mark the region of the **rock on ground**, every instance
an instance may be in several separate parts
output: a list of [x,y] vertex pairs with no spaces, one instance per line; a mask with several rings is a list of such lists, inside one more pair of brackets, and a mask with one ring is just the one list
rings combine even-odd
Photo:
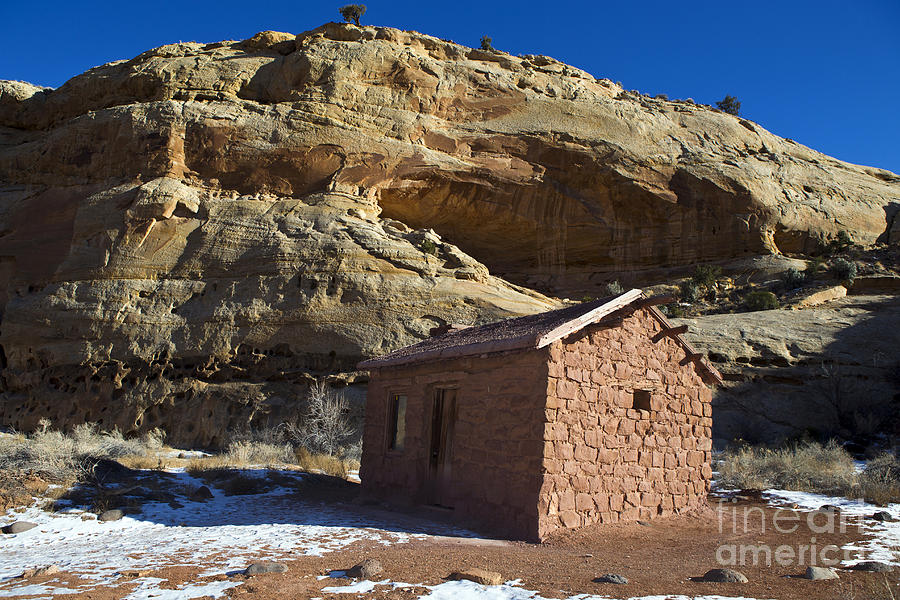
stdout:
[[37,527],[37,524],[25,521],[17,521],[13,523],[5,526],[0,529],[4,534],[16,534],[25,532]]
[[628,579],[624,575],[616,574],[606,574],[596,578],[594,581],[598,583],[623,584],[628,584]]
[[823,567],[808,566],[803,576],[805,579],[814,580],[824,580],[837,579],[839,578],[838,574],[831,569]]
[[244,574],[250,576],[269,573],[283,573],[288,571],[288,567],[284,564],[270,561],[260,561],[262,562],[251,563],[243,572]]
[[196,501],[203,501],[215,498],[211,491],[208,487],[204,485],[199,487],[190,494],[190,499]]
[[102,512],[98,516],[98,520],[102,522],[106,522],[115,521],[122,519],[124,515],[123,511],[119,509],[113,509]]
[[886,511],[876,511],[871,517],[873,520],[881,522],[895,522],[898,520],[890,513]]
[[363,579],[370,579],[375,577],[382,573],[384,570],[381,564],[377,559],[367,558],[358,564],[352,567],[345,572],[347,577]]
[[22,573],[21,578],[26,579],[36,577],[53,575],[58,574],[61,570],[58,565],[49,565],[43,567],[28,569]]
[[894,567],[888,564],[876,561],[863,561],[850,567],[852,570],[869,572],[886,573],[890,573],[894,571]]
[[706,582],[740,583],[747,583],[748,581],[747,577],[743,574],[735,570],[724,568],[718,568],[707,571],[701,579]]
[[483,585],[491,586],[503,584],[503,576],[499,573],[476,568],[451,573],[448,579],[453,580],[468,580]]

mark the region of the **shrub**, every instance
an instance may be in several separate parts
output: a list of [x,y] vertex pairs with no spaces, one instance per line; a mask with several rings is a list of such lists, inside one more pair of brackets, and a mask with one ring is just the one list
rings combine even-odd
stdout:
[[141,440],[134,439],[126,440],[119,431],[98,432],[95,424],[83,424],[75,427],[70,434],[48,429],[47,424],[31,436],[0,436],[0,471],[18,471],[35,474],[49,481],[63,483],[73,483],[90,479],[98,462],[104,459],[112,459],[128,456],[144,456],[148,450]]
[[851,237],[848,232],[844,230],[840,230],[837,234],[835,239],[831,243],[833,248],[838,251],[844,250],[848,248],[853,245],[853,241]]
[[803,286],[807,281],[807,274],[794,268],[790,268],[782,274],[782,281],[783,287],[787,290],[792,290]]
[[838,258],[833,260],[830,266],[830,273],[836,278],[840,280],[853,281],[857,275],[858,271],[857,266],[854,262],[842,258]]
[[758,290],[748,293],[744,299],[744,307],[751,311],[770,310],[779,308],[779,303],[777,298],[774,293],[762,290]]
[[293,456],[292,446],[285,443],[278,444],[249,441],[243,441],[233,442],[227,447],[225,460],[232,466],[261,465],[268,465],[291,462]]
[[684,310],[679,304],[675,303],[671,303],[662,305],[658,308],[664,315],[668,317],[678,318],[684,316]]
[[723,452],[717,467],[720,485],[730,488],[751,489],[786,489],[828,494],[844,494],[852,491],[856,483],[856,474],[854,460],[841,446],[833,441],[823,445],[812,442],[775,449],[745,446]]
[[859,474],[859,495],[869,502],[882,505],[895,502],[900,502],[900,460],[892,454],[885,453],[868,462],[863,472]]
[[655,99],[657,99],[667,101],[669,100],[669,98],[667,94],[663,93],[655,95]]
[[696,283],[691,280],[684,280],[679,285],[679,295],[681,300],[685,302],[695,302],[699,297],[699,289]]
[[900,462],[894,454],[886,453],[869,461],[861,473],[857,472],[851,455],[833,440],[824,445],[813,442],[797,444],[778,449],[746,446],[725,451],[721,456],[716,467],[719,473],[719,484],[727,488],[754,489],[786,489],[864,499],[869,502],[882,505],[900,501]]
[[303,471],[320,472],[329,475],[340,477],[347,477],[350,471],[359,470],[359,461],[358,457],[354,458],[342,459],[332,455],[326,454],[313,454],[304,448],[299,448],[296,452],[296,462]]
[[698,287],[708,291],[714,287],[722,271],[720,267],[711,265],[698,265],[692,277],[692,280]]
[[313,454],[321,454],[336,455],[346,446],[352,442],[357,433],[357,429],[351,421],[348,403],[344,395],[336,392],[323,381],[319,381],[311,386],[308,394],[306,411],[300,426],[288,426],[287,431],[289,436],[298,444]]
[[722,100],[716,102],[716,106],[722,111],[736,116],[739,115],[741,104],[739,100],[734,96],[726,95]]
[[607,295],[617,295],[621,294],[625,291],[622,285],[617,280],[610,283],[606,284],[605,289]]
[[482,50],[489,51],[493,51],[494,49],[492,45],[492,38],[487,36],[482,36],[480,42],[480,46]]
[[812,281],[817,279],[818,275],[821,270],[824,263],[823,259],[817,257],[807,262],[807,265],[803,273],[805,281]]
[[433,255],[437,255],[437,245],[431,240],[426,238],[420,243],[419,247],[422,252],[426,254]]
[[341,15],[346,22],[351,22],[360,27],[360,23],[359,19],[366,13],[366,6],[361,4],[348,4],[340,8],[339,11]]

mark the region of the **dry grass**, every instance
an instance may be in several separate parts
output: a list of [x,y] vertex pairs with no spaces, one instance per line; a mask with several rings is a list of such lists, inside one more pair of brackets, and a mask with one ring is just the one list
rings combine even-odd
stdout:
[[359,469],[359,461],[351,459],[343,459],[333,455],[325,454],[313,454],[304,448],[300,448],[295,452],[296,460],[296,464],[303,470],[308,472],[325,474],[343,478],[347,478],[350,472]]
[[114,430],[110,432],[98,432],[94,424],[79,425],[68,434],[48,429],[45,423],[41,430],[30,435],[17,434],[0,436],[0,470],[10,472],[16,471],[37,475],[50,482],[68,484],[89,479],[97,462],[103,459],[117,459],[129,456],[143,456],[161,447],[163,434],[157,431],[139,439],[125,439],[121,432]]
[[893,455],[886,453],[868,462],[865,469],[858,477],[859,495],[869,501],[881,505],[885,505],[889,503],[900,502],[900,460]]
[[5,497],[4,504],[29,498],[21,484],[27,476],[36,476],[47,482],[61,484],[55,491],[64,492],[76,483],[86,483],[91,496],[86,502],[96,504],[95,509],[101,509],[111,500],[105,497],[105,467],[98,469],[103,460],[114,460],[129,469],[158,470],[180,467],[231,494],[254,493],[267,485],[266,480],[239,474],[238,469],[277,467],[320,473],[346,478],[351,470],[358,469],[358,445],[340,449],[339,456],[311,452],[295,445],[284,427],[234,433],[224,452],[197,458],[163,456],[164,432],[156,431],[137,439],[126,439],[119,431],[101,432],[93,425],[82,425],[67,433],[51,430],[47,422],[39,431],[32,434],[0,434],[0,474],[5,474],[10,485],[0,486],[0,496]]
[[122,465],[130,469],[139,470],[161,470],[184,466],[187,461],[184,459],[163,457],[159,456],[149,455],[141,456],[136,455],[120,457],[116,459]]
[[746,446],[726,451],[718,460],[719,483],[724,487],[746,489],[786,489],[863,499],[878,504],[900,501],[900,462],[893,454],[886,454],[870,462],[862,473],[857,472],[853,459],[844,449],[834,442],[828,444],[806,443],[776,449]]
[[823,493],[837,493],[851,485],[855,480],[855,467],[852,457],[836,443],[831,442],[825,445],[811,443],[776,449],[746,446],[727,451],[723,454],[718,465],[720,483],[725,486],[746,489],[787,489]]
[[868,578],[858,582],[841,583],[839,597],[843,600],[896,600],[896,592],[899,584],[891,581],[886,574],[881,574],[880,576]]
[[230,443],[224,453],[190,459],[185,465],[186,470],[191,473],[198,473],[206,470],[217,469],[275,466],[293,463],[294,456],[292,447],[285,443],[281,444],[243,440]]

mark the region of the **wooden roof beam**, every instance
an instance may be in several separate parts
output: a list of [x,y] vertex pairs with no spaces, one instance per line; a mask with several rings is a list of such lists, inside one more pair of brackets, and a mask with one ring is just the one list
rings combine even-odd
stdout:
[[688,329],[688,325],[679,325],[681,326],[667,328],[663,329],[651,338],[652,342],[656,343],[666,337],[671,337],[682,334],[686,333]]
[[680,362],[681,365],[685,365],[694,362],[698,361],[704,358],[704,355],[701,353],[693,352],[691,353],[687,353],[686,355]]
[[650,297],[641,300],[637,303],[641,308],[671,303],[676,301],[676,297],[671,294],[664,294]]

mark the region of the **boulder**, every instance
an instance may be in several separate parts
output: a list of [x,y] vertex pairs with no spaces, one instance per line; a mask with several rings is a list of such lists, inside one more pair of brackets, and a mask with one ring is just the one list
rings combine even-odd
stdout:
[[261,561],[250,564],[243,572],[245,575],[250,576],[269,573],[283,573],[288,571],[287,565],[281,563],[270,561]]
[[23,521],[17,521],[13,523],[5,526],[0,529],[4,534],[16,534],[25,532],[37,527],[37,524],[31,522]]
[[26,579],[36,577],[53,575],[58,574],[61,570],[59,566],[55,564],[37,568],[27,569],[22,573],[21,578]]
[[868,572],[885,573],[891,573],[895,570],[893,566],[882,562],[874,561],[864,561],[851,566],[850,569],[852,570]]
[[870,518],[876,521],[883,522],[896,522],[900,520],[893,516],[890,512],[886,511],[876,511]]
[[102,512],[98,516],[98,520],[102,522],[107,522],[116,521],[122,519],[124,515],[123,511],[119,509],[113,509]]
[[190,499],[194,501],[203,501],[215,498],[211,491],[207,486],[204,485],[199,487],[190,494]]
[[606,574],[601,576],[594,579],[594,582],[599,583],[620,584],[628,584],[628,579],[624,575],[616,574]]
[[362,579],[371,579],[381,574],[384,570],[380,562],[376,559],[370,558],[366,558],[361,562],[347,570],[345,573],[347,577]]
[[747,577],[738,571],[726,568],[715,568],[706,572],[701,579],[702,581],[707,582],[732,583],[747,583],[748,581]]
[[802,578],[813,580],[825,580],[838,579],[839,577],[835,571],[829,568],[813,566],[808,566]]
[[847,296],[847,288],[842,285],[837,285],[814,291],[806,295],[796,303],[796,308],[807,308],[815,306]]
[[500,573],[490,571],[477,568],[465,570],[451,573],[448,579],[453,580],[468,580],[486,586],[494,586],[502,584],[504,580]]

